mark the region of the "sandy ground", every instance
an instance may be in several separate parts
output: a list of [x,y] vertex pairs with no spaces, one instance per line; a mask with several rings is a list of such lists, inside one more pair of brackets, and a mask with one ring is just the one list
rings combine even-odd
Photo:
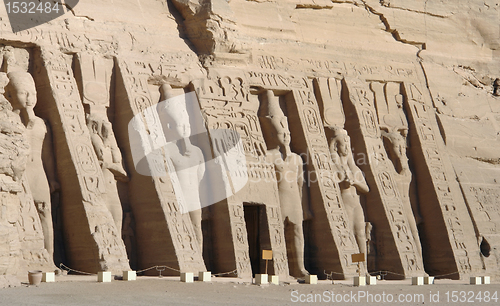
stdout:
[[[500,305],[500,283],[486,285],[470,285],[465,281],[437,280],[434,285],[412,286],[410,280],[398,281],[379,281],[376,286],[356,287],[352,286],[352,281],[321,281],[316,285],[289,283],[261,286],[251,284],[250,280],[244,280],[233,278],[212,278],[212,282],[181,283],[178,277],[140,277],[135,281],[114,280],[110,283],[97,283],[97,276],[79,276],[70,275],[56,277],[56,283],[43,283],[39,286],[29,286],[25,283],[19,287],[0,289],[0,305],[287,305],[305,304],[314,304],[371,305],[375,304],[386,305],[454,305],[458,304],[481,305]],[[498,297],[496,302],[490,298]],[[486,296],[490,297],[488,302]]]

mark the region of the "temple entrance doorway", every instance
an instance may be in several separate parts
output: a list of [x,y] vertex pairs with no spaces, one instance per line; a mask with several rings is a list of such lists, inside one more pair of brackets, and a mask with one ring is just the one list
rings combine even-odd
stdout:
[[251,265],[252,271],[252,275],[264,273],[263,269],[266,268],[261,264],[262,244],[262,237],[264,229],[265,223],[265,206],[261,204],[254,204],[244,203],[244,215],[246,226],[249,249],[249,254]]

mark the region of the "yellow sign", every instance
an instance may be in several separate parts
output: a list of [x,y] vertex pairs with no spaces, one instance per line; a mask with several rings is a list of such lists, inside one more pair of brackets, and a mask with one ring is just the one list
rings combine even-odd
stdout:
[[365,261],[365,257],[364,253],[359,253],[357,254],[352,254],[352,262],[354,263],[359,262],[363,262]]
[[263,250],[262,253],[262,259],[267,260],[272,260],[272,250]]

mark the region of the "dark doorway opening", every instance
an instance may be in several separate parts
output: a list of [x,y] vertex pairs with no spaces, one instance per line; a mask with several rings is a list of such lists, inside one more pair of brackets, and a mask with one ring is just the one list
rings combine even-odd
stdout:
[[262,249],[261,238],[262,234],[261,230],[263,223],[260,221],[263,220],[264,209],[264,205],[246,204],[244,206],[244,216],[246,225],[248,242],[249,248],[249,254],[253,276],[261,273],[261,257]]

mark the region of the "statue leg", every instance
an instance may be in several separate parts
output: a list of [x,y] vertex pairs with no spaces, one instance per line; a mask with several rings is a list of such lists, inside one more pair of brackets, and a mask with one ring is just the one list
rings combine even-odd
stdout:
[[310,274],[305,268],[304,259],[304,245],[303,222],[302,209],[297,209],[290,212],[285,225],[286,240],[288,253],[289,257],[289,262],[291,270],[292,275],[298,277],[303,277]]
[[51,210],[51,206],[50,208],[51,203],[50,201],[46,202],[47,201],[37,201],[35,202],[40,219],[42,227],[44,238],[44,247],[48,252],[50,256],[51,260],[52,260],[54,252],[54,236],[52,219]]
[[118,237],[122,238],[122,229],[123,215],[123,211],[117,188],[117,183],[115,179],[113,174],[107,169],[102,172],[103,173],[107,182],[106,187],[107,196],[106,197],[106,205],[112,216],[116,226],[117,230]]
[[116,226],[118,235],[120,238],[122,235],[122,225],[123,213],[122,208],[120,202],[118,202],[118,204],[113,201],[108,201],[108,210],[110,211]]
[[359,248],[359,252],[364,254],[365,260],[366,261],[362,263],[361,274],[367,274],[366,264],[367,254],[367,248],[366,227],[364,213],[361,205],[357,205],[353,211],[353,222],[354,232],[355,238]]
[[366,256],[366,245],[367,241],[366,237],[365,220],[363,211],[361,205],[359,205],[354,209],[353,214],[353,220],[354,232],[355,236],[359,249],[360,253],[364,253]]
[[193,211],[189,212],[190,217],[193,225],[196,237],[197,240],[200,248],[200,251],[203,252],[203,236],[201,222],[202,224],[202,213],[201,209],[200,209]]
[[293,229],[293,233],[294,237],[293,241],[294,257],[295,257],[298,271],[300,271],[301,276],[305,276],[310,274],[309,273],[305,268],[304,261],[304,242],[303,229],[302,222],[300,222],[300,223],[292,225]]

